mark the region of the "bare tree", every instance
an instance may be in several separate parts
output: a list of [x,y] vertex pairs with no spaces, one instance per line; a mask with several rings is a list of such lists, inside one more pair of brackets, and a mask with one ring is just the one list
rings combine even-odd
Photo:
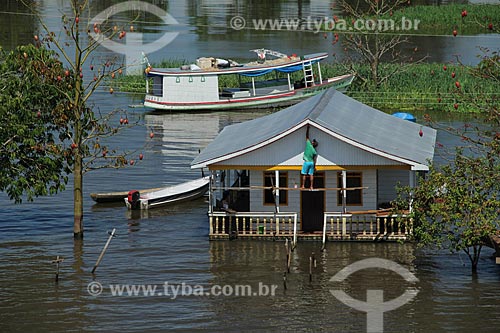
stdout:
[[[404,60],[399,49],[401,45],[409,42],[408,38],[399,33],[402,27],[396,27],[394,22],[390,19],[395,11],[403,7],[409,1],[405,0],[356,0],[353,4],[353,1],[339,0],[336,4],[351,21],[352,27],[344,35],[342,42],[346,51],[352,50],[357,56],[356,58],[352,57],[350,53],[347,53],[349,65],[353,67],[355,63],[365,63],[370,65],[370,75],[365,75],[356,70],[358,77],[366,84],[371,83],[378,86],[398,72],[406,70],[409,64],[423,61],[425,57],[419,59],[415,59],[411,56]],[[380,66],[386,66],[388,70],[381,76]],[[400,64],[397,68],[387,66],[395,63]]]

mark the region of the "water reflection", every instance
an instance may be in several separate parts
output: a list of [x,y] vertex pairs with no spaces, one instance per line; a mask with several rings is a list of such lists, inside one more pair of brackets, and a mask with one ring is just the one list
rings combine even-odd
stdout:
[[[329,293],[329,289],[340,289],[355,299],[366,300],[366,289],[384,290],[384,301],[400,296],[408,287],[415,287],[419,292],[416,297],[406,305],[384,314],[384,326],[390,332],[419,332],[462,331],[473,330],[478,321],[473,317],[479,315],[487,321],[481,326],[486,331],[493,331],[500,318],[491,312],[491,308],[496,306],[494,286],[500,279],[493,273],[500,269],[492,266],[493,272],[484,272],[481,281],[464,279],[461,268],[453,267],[451,254],[435,253],[427,255],[409,244],[373,243],[328,243],[325,252],[321,253],[317,243],[300,242],[293,255],[291,272],[287,275],[286,290],[283,281],[283,274],[286,270],[286,252],[283,242],[267,242],[245,241],[224,242],[214,241],[210,243],[210,259],[213,285],[249,285],[257,291],[259,283],[278,286],[274,297],[212,297],[211,301],[221,321],[230,322],[234,330],[301,330],[305,327],[312,331],[366,331],[366,314],[349,308],[337,300]],[[372,257],[388,259],[398,263],[412,272],[420,280],[413,286],[393,272],[381,269],[368,269],[356,272],[343,282],[334,284],[329,279],[343,268],[359,260]],[[313,270],[313,279],[309,281],[309,258],[313,252],[317,259],[317,265]],[[216,331],[226,326],[218,321],[213,327]],[[483,314],[489,312],[493,317]],[[250,322],[244,318],[253,318]]]
[[[292,254],[291,272],[286,275],[286,290],[283,281],[283,275],[286,271],[286,250],[283,242],[263,242],[251,241],[221,242],[215,241],[210,243],[210,254],[211,270],[214,275],[211,285],[250,285],[253,291],[259,291],[259,286],[276,286],[276,294],[271,297],[213,297],[212,302],[222,320],[232,322],[235,330],[253,330],[274,329],[295,331],[303,329],[306,322],[309,330],[366,331],[366,314],[351,309],[338,301],[329,293],[329,289],[341,289],[353,297],[361,300],[366,299],[366,289],[384,289],[385,299],[391,299],[400,295],[407,289],[408,283],[391,271],[376,269],[368,269],[354,274],[340,285],[331,283],[330,278],[343,268],[361,259],[374,257],[392,260],[415,272],[415,255],[412,245],[360,243],[329,243],[325,252],[320,252],[319,243],[301,242]],[[393,331],[406,331],[405,327],[417,310],[411,303],[385,316],[387,326]],[[313,269],[312,282],[309,278],[309,259],[313,255],[317,260],[317,265]],[[223,328],[222,323],[216,323],[215,330]],[[251,322],[245,321],[243,317],[254,318]],[[254,267],[250,272],[246,267]]]
[[162,218],[166,220],[177,217],[185,213],[201,207],[207,207],[208,204],[207,197],[202,197],[195,200],[185,202],[181,202],[162,206],[151,209],[143,210],[127,210],[126,214],[126,218],[129,220],[128,223],[129,226],[138,227],[139,225],[138,221],[147,219]]
[[229,124],[233,123],[240,122],[264,115],[268,111],[264,111],[233,113],[228,112],[214,113],[152,113],[146,114],[144,119],[147,127],[152,129],[155,133],[154,144],[151,149],[151,153],[156,154],[162,154],[163,166],[166,172],[172,172],[186,175],[182,179],[174,180],[174,184],[187,180],[196,178],[200,176],[199,170],[191,170],[189,166],[191,162],[199,153],[203,149],[215,138],[222,128]]

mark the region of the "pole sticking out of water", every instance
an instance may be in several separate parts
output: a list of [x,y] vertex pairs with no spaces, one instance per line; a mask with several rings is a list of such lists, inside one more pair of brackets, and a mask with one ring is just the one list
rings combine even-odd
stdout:
[[312,282],[312,270],[313,262],[313,258],[311,255],[309,258],[309,281]]
[[288,274],[289,272],[289,264],[288,266],[289,258],[289,251],[288,238],[286,238],[285,241],[286,258],[286,263],[285,263],[287,270]]
[[111,233],[108,232],[110,236],[109,237],[98,258],[96,263],[93,268],[92,273],[93,275],[94,273],[101,261],[110,243],[112,238],[115,237],[115,233],[116,229],[114,228]]
[[291,253],[292,249],[291,244],[289,244],[288,238],[285,239],[286,257],[286,261],[287,273],[290,273],[291,261]]
[[56,259],[51,261],[51,263],[55,263],[56,265],[55,282],[57,283],[59,279],[59,273],[60,263],[64,261],[64,258],[60,258],[58,255]]
[[284,290],[287,290],[287,286],[286,281],[287,283],[287,276],[285,271],[283,274],[283,282]]
[[315,252],[312,252],[310,257],[309,258],[309,281],[312,282],[313,267],[316,268],[317,266],[317,262],[315,256]]

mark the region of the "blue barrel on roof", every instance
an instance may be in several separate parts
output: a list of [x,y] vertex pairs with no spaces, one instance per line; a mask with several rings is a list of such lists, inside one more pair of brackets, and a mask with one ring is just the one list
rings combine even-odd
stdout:
[[416,122],[416,117],[409,113],[402,112],[398,112],[391,115],[401,119],[407,120],[412,122]]

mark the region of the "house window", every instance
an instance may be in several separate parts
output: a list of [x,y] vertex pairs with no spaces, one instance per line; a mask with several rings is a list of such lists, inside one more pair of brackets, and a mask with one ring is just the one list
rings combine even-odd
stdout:
[[[354,190],[348,190],[346,196],[346,205],[351,206],[355,206],[362,205],[362,189],[358,189]],[[346,172],[346,188],[358,187],[362,187],[362,172]],[[342,172],[337,172],[337,186],[342,189]],[[342,204],[342,195],[343,195],[340,189],[337,196],[337,203],[340,207]]]
[[[275,171],[271,172],[264,172],[264,186],[267,187],[276,186]],[[273,192],[271,189],[264,189],[264,205],[273,205],[275,204]],[[279,172],[279,186],[280,188],[284,187],[288,187],[288,172]],[[279,205],[287,205],[288,191],[284,190],[279,190]]]

